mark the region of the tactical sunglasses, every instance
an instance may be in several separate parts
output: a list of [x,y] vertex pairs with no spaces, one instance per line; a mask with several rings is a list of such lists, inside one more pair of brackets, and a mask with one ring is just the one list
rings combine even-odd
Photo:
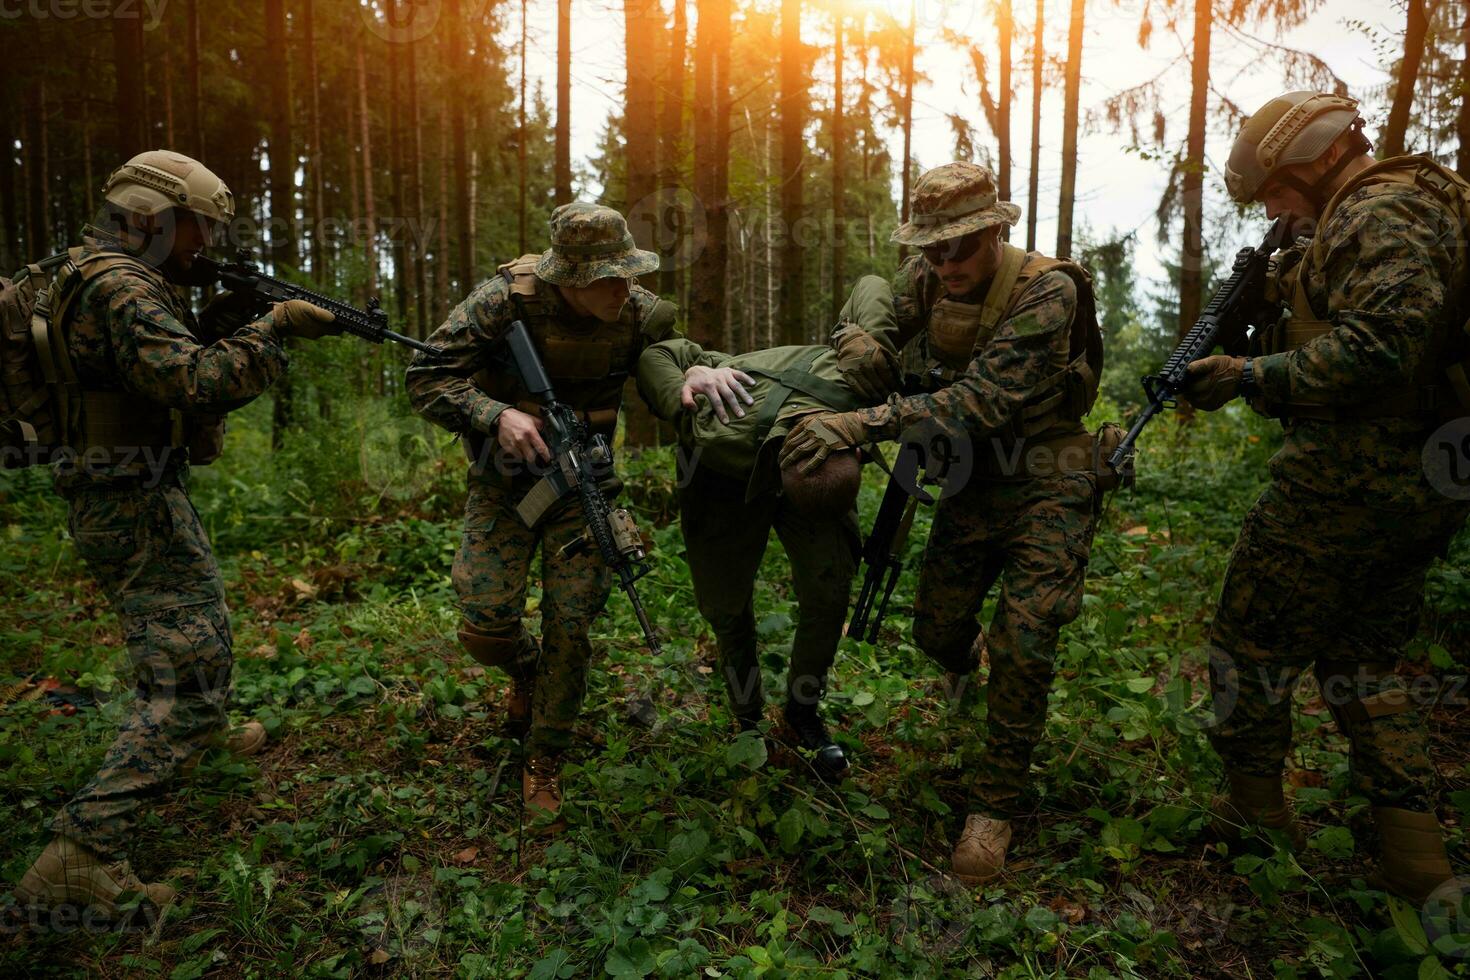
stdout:
[[920,251],[928,263],[937,268],[947,262],[963,262],[975,254],[981,247],[984,236],[984,231],[977,231],[955,238],[949,239],[930,245],[920,247]]

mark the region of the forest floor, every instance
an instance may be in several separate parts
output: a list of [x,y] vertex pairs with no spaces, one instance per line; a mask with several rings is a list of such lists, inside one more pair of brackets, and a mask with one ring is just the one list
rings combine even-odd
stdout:
[[[457,615],[448,569],[458,539],[462,484],[453,450],[409,421],[370,429],[357,460],[328,460],[333,439],[268,456],[268,403],[241,413],[225,461],[196,472],[194,494],[224,568],[235,633],[237,715],[263,719],[273,736],[267,752],[245,763],[213,757],[144,819],[132,860],[143,876],[171,876],[181,898],[162,920],[144,915],[111,932],[9,917],[0,939],[0,973],[12,975],[195,976],[964,976],[1437,977],[1470,971],[1470,937],[1441,935],[1414,910],[1366,887],[1373,845],[1365,801],[1348,793],[1346,746],[1308,678],[1296,693],[1296,743],[1288,777],[1311,844],[1296,857],[1264,840],[1231,854],[1203,829],[1221,769],[1205,738],[1209,720],[1204,633],[1238,524],[1263,483],[1274,436],[1268,425],[1233,414],[1150,428],[1137,490],[1113,495],[1094,546],[1083,613],[1064,634],[1045,738],[1034,759],[1034,788],[1003,879],[972,893],[947,876],[950,850],[965,818],[967,777],[984,733],[984,699],[951,708],[934,669],[911,645],[908,610],[929,515],[921,513],[885,632],[877,645],[843,640],[825,710],[855,763],[840,786],[819,783],[780,739],[733,738],[708,633],[696,615],[673,511],[671,454],[650,452],[630,465],[629,495],[656,535],[657,568],[639,588],[667,643],[656,660],[643,649],[626,600],[616,592],[592,636],[599,653],[565,784],[568,831],[550,839],[519,828],[518,746],[498,734],[495,709],[505,678],[472,666],[452,639]],[[65,540],[65,513],[43,474],[22,473],[0,481],[0,824],[10,830],[2,877],[13,883],[45,841],[44,821],[93,771],[116,726],[128,685],[119,625]],[[1404,667],[1426,697],[1444,819],[1459,868],[1466,867],[1470,800],[1470,543],[1431,573],[1426,621]],[[781,548],[772,542],[756,597],[768,692],[778,690],[795,612]],[[80,708],[69,714],[27,682],[51,676],[75,691]],[[624,718],[628,698],[655,691],[658,723],[641,729]],[[871,473],[860,507],[869,524],[883,485]]]

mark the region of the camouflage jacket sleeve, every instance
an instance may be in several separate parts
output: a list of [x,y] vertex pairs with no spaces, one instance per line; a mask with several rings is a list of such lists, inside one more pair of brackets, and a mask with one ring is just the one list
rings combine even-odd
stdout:
[[443,357],[432,358],[422,354],[415,355],[406,372],[406,386],[412,406],[417,413],[450,431],[458,433],[471,429],[494,436],[498,417],[509,405],[492,398],[473,383],[473,376],[490,365],[492,351],[501,334],[513,322],[514,316],[508,285],[502,276],[495,276],[478,287],[451,312],[447,320],[432,333],[427,342],[443,349]]
[[1318,268],[1308,270],[1308,295],[1318,314],[1333,324],[1333,329],[1293,351],[1254,358],[1252,363],[1268,408],[1296,400],[1328,404],[1357,403],[1375,391],[1404,391],[1426,358],[1432,356],[1436,334],[1455,311],[1455,245],[1459,238],[1453,217],[1430,195],[1402,185],[1379,185],[1354,192],[1334,213],[1322,230],[1323,260]]
[[1041,383],[1065,367],[1069,359],[1072,323],[1078,304],[1076,285],[1068,274],[1053,270],[1032,283],[1009,317],[999,324],[992,339],[958,379],[940,391],[906,397],[892,396],[885,405],[860,411],[869,432],[876,438],[895,438],[907,427],[932,416],[957,420],[976,438],[1004,429]]
[[[172,298],[159,295],[164,286],[124,272],[109,272],[89,283],[78,297],[73,326],[74,343],[87,344],[104,337],[111,346],[109,358],[124,388],[153,402],[179,410],[219,415],[242,407],[263,393],[285,369],[288,358],[269,316],[249,324],[211,344],[203,344],[173,310],[178,308]],[[105,331],[90,331],[88,321],[106,323]]]
[[728,355],[718,352],[706,352],[697,344],[681,337],[675,337],[651,345],[644,350],[638,361],[636,378],[639,394],[655,415],[664,420],[672,420],[682,409],[681,395],[686,370],[694,366],[717,367],[729,359]]
[[855,285],[840,315],[841,321],[854,323],[895,352],[900,351],[908,341],[924,329],[927,311],[936,299],[937,283],[927,262],[920,256],[913,256],[902,265],[890,282],[874,275],[862,277]]

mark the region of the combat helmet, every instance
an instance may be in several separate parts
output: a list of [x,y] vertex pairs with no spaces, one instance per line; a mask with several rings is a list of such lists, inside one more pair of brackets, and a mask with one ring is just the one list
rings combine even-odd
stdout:
[[222,224],[228,223],[234,216],[233,196],[224,182],[201,163],[181,154],[165,150],[153,150],[135,156],[112,173],[103,188],[104,198],[110,203],[129,212],[145,216],[156,215],[175,207],[182,208]]
[[1283,170],[1288,167],[1312,162],[1322,156],[1335,140],[1350,130],[1357,134],[1360,152],[1367,152],[1372,146],[1361,133],[1363,121],[1358,112],[1358,100],[1344,96],[1304,90],[1286,93],[1271,100],[1249,117],[1233,145],[1225,171],[1225,182],[1231,197],[1239,203],[1248,203],[1256,199],[1265,184],[1274,178],[1320,203],[1322,196],[1320,191],[1355,155],[1345,152],[1331,170],[1310,185]]

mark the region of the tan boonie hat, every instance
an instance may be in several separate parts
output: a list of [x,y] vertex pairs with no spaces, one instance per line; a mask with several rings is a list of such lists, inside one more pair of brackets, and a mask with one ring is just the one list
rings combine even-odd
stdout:
[[638,249],[624,217],[614,209],[582,202],[573,202],[556,208],[550,220],[551,248],[544,252],[535,267],[535,274],[544,281],[559,286],[584,287],[601,278],[631,278],[656,271],[661,263],[657,253]]
[[893,232],[891,240],[895,244],[924,247],[1004,223],[1014,225],[1020,217],[1020,208],[1011,202],[999,202],[994,175],[988,167],[971,163],[955,162],[928,171],[919,178],[913,189],[910,221]]

